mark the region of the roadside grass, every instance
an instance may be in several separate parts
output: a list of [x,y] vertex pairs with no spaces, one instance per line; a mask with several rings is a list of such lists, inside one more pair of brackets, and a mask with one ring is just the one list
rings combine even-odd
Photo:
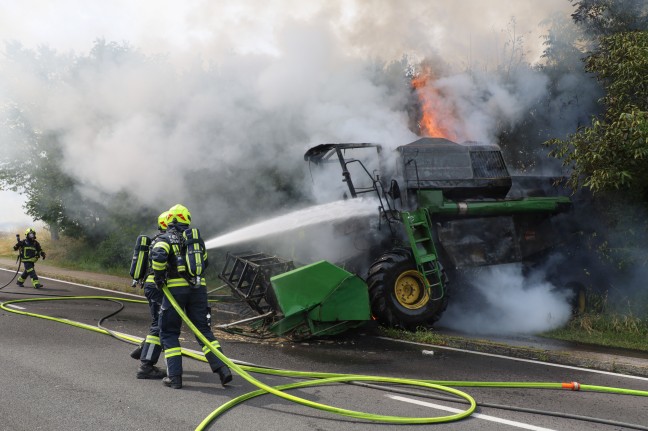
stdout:
[[[57,241],[52,241],[49,232],[42,230],[37,230],[37,239],[41,245],[46,254],[46,260],[38,260],[43,264],[68,269],[81,271],[98,272],[111,275],[128,277],[128,265],[130,261],[130,256],[125,256],[125,266],[123,269],[119,268],[107,268],[99,264],[94,258],[93,248],[82,241],[74,238],[62,237]],[[12,249],[16,242],[16,233],[20,234],[21,239],[24,239],[24,232],[27,227],[16,229],[16,232],[0,232],[0,257],[16,259],[18,253]]]
[[[628,303],[626,310],[612,311],[606,294],[598,294],[588,291],[585,311],[574,315],[565,326],[535,335],[546,338],[567,341],[583,345],[589,345],[607,348],[616,348],[634,350],[640,352],[648,352],[648,315],[640,317],[635,314]],[[381,328],[383,334],[390,337],[421,343],[452,347],[461,347],[461,337],[457,337],[440,334],[431,329],[421,328],[415,331]],[[645,303],[648,297],[641,298],[639,302]]]
[[455,342],[461,339],[458,337],[447,336],[439,334],[430,329],[420,329],[415,332],[399,329],[380,327],[379,331],[387,337],[427,344],[432,344],[442,346],[454,347]]
[[630,313],[626,314],[610,313],[584,313],[573,318],[565,327],[539,334],[544,337],[580,343],[613,348],[620,348],[648,352],[648,319],[636,317]]
[[[542,337],[601,347],[628,349],[643,352],[648,352],[648,320],[629,315],[624,315],[613,313],[585,313],[571,319],[569,323],[564,327],[542,333],[537,335]],[[387,328],[380,328],[380,332],[389,337],[420,343],[452,347],[462,347],[463,342],[461,337],[440,334],[431,329],[420,329],[416,331],[409,331]]]
[[[648,315],[645,311],[648,300],[648,295],[638,296],[632,301],[628,300],[625,306],[611,306],[607,293],[596,293],[588,290],[584,311],[574,316],[564,327],[545,332],[539,336],[578,343],[615,348],[620,348],[648,352]],[[643,316],[637,316],[637,310],[644,314]]]

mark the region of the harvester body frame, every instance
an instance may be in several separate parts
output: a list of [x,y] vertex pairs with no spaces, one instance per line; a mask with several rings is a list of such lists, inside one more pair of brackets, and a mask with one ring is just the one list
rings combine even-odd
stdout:
[[[303,158],[310,163],[321,164],[337,157],[351,198],[359,195],[348,168],[350,163],[360,163],[371,180],[371,190],[364,188],[362,194],[372,190],[379,201],[380,217],[389,227],[394,249],[377,258],[369,269],[367,279],[374,315],[386,325],[413,328],[430,324],[439,318],[447,304],[447,270],[473,266],[480,266],[524,261],[550,247],[550,237],[535,235],[535,228],[544,226],[552,216],[570,209],[571,202],[568,196],[509,196],[513,182],[498,145],[472,142],[460,144],[441,138],[424,138],[397,148],[399,157],[395,167],[373,174],[356,158],[344,158],[347,149],[375,148],[380,156],[383,150],[379,144],[324,144],[309,149]],[[429,303],[437,304],[427,312],[412,312]],[[466,226],[473,227],[477,224],[484,226],[465,235]],[[401,276],[389,275],[391,266],[398,267]],[[419,275],[407,270],[407,260],[411,261]],[[543,182],[552,181],[547,177],[537,177]],[[467,250],[478,251],[466,258]],[[492,234],[492,230],[499,231],[500,237]]]

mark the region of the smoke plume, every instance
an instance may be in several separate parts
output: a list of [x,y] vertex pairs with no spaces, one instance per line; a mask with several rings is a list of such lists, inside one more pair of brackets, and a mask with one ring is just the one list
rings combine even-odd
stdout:
[[[549,93],[548,78],[538,67],[543,49],[544,20],[557,15],[568,20],[573,7],[568,0],[469,1],[455,2],[325,1],[219,2],[125,1],[90,3],[73,0],[54,2],[27,0],[4,6],[0,19],[0,38],[6,45],[0,63],[0,103],[19,107],[25,120],[38,133],[55,136],[62,149],[63,167],[87,199],[99,201],[106,195],[128,192],[134,206],[165,209],[178,202],[187,205],[207,238],[303,206],[303,202],[322,203],[341,197],[315,191],[302,154],[311,146],[329,142],[374,142],[389,150],[415,140],[419,131],[412,127],[412,92],[409,79],[425,63],[437,74],[425,90],[438,94],[438,104],[453,115],[446,126],[461,140],[495,141],[502,129],[518,126],[526,113],[545,102],[546,130],[552,130],[552,122],[559,119],[558,135],[574,130],[590,105],[584,101],[575,109],[569,96],[584,89],[577,73],[562,82],[555,96]],[[513,297],[503,290],[523,283],[519,274],[493,273],[490,282],[500,297]],[[548,290],[544,285],[524,290],[537,304]],[[1,151],[15,151],[15,137],[0,136]],[[548,309],[560,309],[549,295]],[[547,321],[547,313],[539,309],[538,320]],[[342,183],[339,173],[327,183]],[[530,318],[524,312],[509,319]],[[550,320],[559,321],[562,315],[557,313]]]
[[480,334],[533,334],[557,328],[567,323],[571,315],[571,309],[568,299],[568,291],[558,288],[544,279],[542,272],[524,276],[521,264],[507,264],[480,269],[470,280],[473,289],[469,292],[459,292],[460,301],[451,301],[446,312],[439,321],[440,325],[457,330]]
[[[546,78],[525,68],[514,69],[505,53],[525,54],[530,65],[541,54],[540,21],[557,10],[569,13],[568,1],[532,2],[447,3],[411,2],[405,7],[387,2],[311,2],[281,1],[262,6],[255,2],[237,2],[237,6],[210,2],[185,4],[118,1],[99,7],[68,0],[54,5],[34,0],[8,7],[0,19],[1,39],[18,43],[34,55],[19,55],[2,64],[0,97],[30,108],[26,113],[34,127],[44,132],[57,131],[64,149],[66,171],[78,179],[89,197],[126,190],[144,204],[163,208],[179,200],[195,207],[205,217],[232,217],[260,204],[279,209],[284,198],[283,179],[267,178],[269,171],[285,173],[285,180],[304,192],[302,154],[309,146],[325,142],[378,142],[393,148],[417,138],[408,126],[407,104],[410,96],[402,59],[431,59],[445,74],[435,83],[456,115],[455,129],[463,139],[492,140],[499,121],[515,122],[546,88]],[[193,196],[196,175],[210,177],[212,196]],[[123,55],[108,55],[106,46],[97,46],[97,40],[128,44]],[[489,72],[505,66],[511,70],[512,84]],[[465,76],[466,67],[482,75],[475,81]],[[166,172],[163,179],[143,172]],[[518,39],[523,37],[527,45],[517,48]],[[231,203],[232,193],[244,202]]]

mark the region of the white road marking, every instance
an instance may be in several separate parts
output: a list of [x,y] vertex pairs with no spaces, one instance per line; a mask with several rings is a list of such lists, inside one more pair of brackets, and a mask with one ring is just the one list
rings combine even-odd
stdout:
[[[39,280],[40,279],[50,280],[62,283],[98,290],[107,292],[116,293],[123,295],[131,296],[139,298],[144,298],[144,296],[140,295],[123,292],[120,292],[108,289],[76,283],[47,277],[39,276]],[[15,272],[15,270],[9,270],[4,268],[0,268],[1,271]],[[46,290],[42,291],[46,293]]]
[[[496,417],[479,413],[473,413],[470,417],[503,424],[528,430],[539,431],[556,431],[549,428],[540,427],[529,424]],[[409,403],[432,408],[447,411],[453,413],[460,413],[466,410],[463,410],[418,400],[395,395],[385,395],[388,397],[395,400]]]
[[25,308],[17,305],[11,304],[7,304],[8,307],[17,308],[15,309],[25,310]]
[[[48,280],[55,281],[60,283],[72,285],[111,293],[116,294],[131,296],[135,297],[139,299],[146,299],[145,296],[124,292],[91,286],[53,278],[39,276],[39,279],[43,279]],[[227,314],[238,314],[238,313],[226,310],[219,310],[219,312]],[[0,270],[10,272],[15,272],[15,270],[9,270],[4,268],[0,268]],[[43,292],[47,292],[47,288],[41,291]]]
[[394,342],[403,343],[435,348],[479,355],[499,358],[522,362],[530,363],[575,370],[601,374],[614,376],[645,381],[648,381],[647,377],[636,376],[605,371],[552,363],[528,359],[518,358],[495,354],[461,349],[437,345],[433,345],[411,341],[394,339],[386,337],[375,337],[379,339],[388,340]]

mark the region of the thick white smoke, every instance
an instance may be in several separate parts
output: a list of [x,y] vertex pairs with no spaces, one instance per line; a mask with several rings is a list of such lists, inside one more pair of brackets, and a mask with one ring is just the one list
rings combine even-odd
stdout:
[[[443,94],[443,102],[454,114],[453,128],[459,138],[490,141],[501,124],[515,124],[546,90],[547,78],[528,67],[540,58],[544,28],[538,24],[557,11],[567,18],[573,7],[568,0],[509,0],[447,2],[413,1],[302,1],[296,0],[217,2],[204,0],[191,2],[118,0],[103,2],[25,0],[3,4],[0,19],[0,41],[15,41],[34,55],[0,57],[0,103],[21,106],[29,124],[40,132],[55,134],[62,145],[65,170],[79,182],[86,197],[97,200],[125,189],[135,197],[133,204],[164,209],[180,201],[191,208],[195,220],[226,220],[238,226],[264,219],[282,207],[287,183],[308,196],[311,186],[302,154],[311,146],[329,142],[375,142],[390,149],[417,139],[410,127],[411,90],[405,73],[408,66],[426,58],[440,74],[432,85]],[[101,55],[112,43],[129,45],[122,56]],[[0,150],[15,151],[15,140],[0,135]],[[548,290],[543,287],[525,294],[540,296]],[[529,313],[509,316],[528,320]],[[504,288],[493,279],[493,291]],[[548,314],[540,312],[538,319],[546,322]],[[210,238],[225,231],[205,232]],[[514,285],[523,283],[519,276],[513,276]],[[327,195],[322,193],[312,195],[314,201]],[[499,296],[509,299],[512,295],[500,291]],[[492,303],[504,306],[504,298]],[[209,182],[201,180],[208,172]]]
[[[489,140],[498,121],[514,122],[544,89],[543,77],[517,74],[512,79],[529,81],[525,92],[486,74],[477,89],[464,75],[449,72],[465,70],[467,64],[486,71],[508,63],[506,44],[522,36],[530,62],[541,53],[540,22],[558,9],[568,15],[570,6],[566,0],[544,2],[518,1],[429,3],[421,0],[406,3],[349,1],[320,2],[276,1],[263,4],[256,2],[113,2],[101,5],[70,0],[55,3],[29,0],[4,7],[0,20],[0,40],[20,42],[27,50],[45,46],[54,52],[42,54],[39,69],[31,62],[2,64],[0,97],[31,107],[29,120],[40,130],[61,133],[66,166],[93,198],[98,191],[112,193],[124,189],[134,192],[143,203],[164,205],[178,200],[187,186],[183,177],[197,171],[255,170],[258,165],[294,172],[306,147],[323,142],[377,142],[394,147],[414,140],[404,107],[409,93],[402,69],[389,75],[382,66],[407,54],[411,58],[435,58],[437,66],[449,70],[437,84],[456,113],[458,132],[467,139]],[[75,81],[56,86],[56,73],[65,74],[65,53],[86,54],[98,39],[127,43],[147,56],[162,56],[156,61],[143,62],[134,55],[81,69]],[[161,188],[156,178],[142,182],[142,165],[154,170],[174,173]],[[52,68],[54,75],[42,72],[43,66]]]
[[470,292],[463,292],[462,302],[451,301],[439,324],[449,328],[476,334],[533,334],[557,328],[567,323],[571,315],[571,308],[568,301],[569,292],[556,287],[542,278],[541,272],[531,276],[523,276],[521,264],[510,264],[484,268],[471,280],[473,296],[469,298]]

